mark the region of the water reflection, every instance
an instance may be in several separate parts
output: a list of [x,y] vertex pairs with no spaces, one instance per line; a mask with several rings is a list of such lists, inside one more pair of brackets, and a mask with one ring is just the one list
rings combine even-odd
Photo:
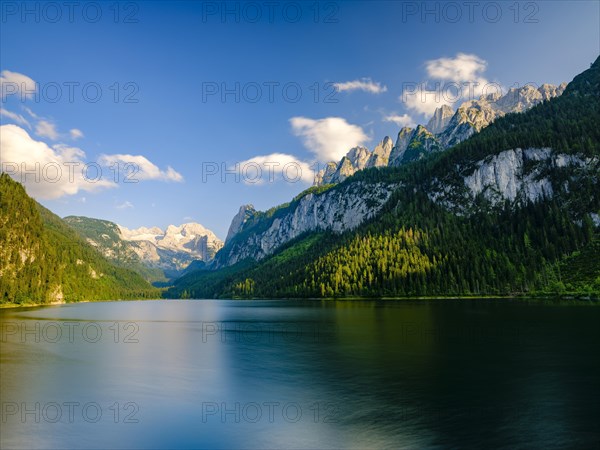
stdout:
[[[181,301],[93,303],[0,312],[2,337],[0,380],[2,408],[1,448],[233,448],[300,448],[469,447],[541,445],[595,446],[599,438],[595,425],[598,419],[600,364],[594,355],[600,340],[597,326],[600,309],[593,307],[481,301],[466,302],[413,302]],[[64,330],[59,339],[56,330]]]

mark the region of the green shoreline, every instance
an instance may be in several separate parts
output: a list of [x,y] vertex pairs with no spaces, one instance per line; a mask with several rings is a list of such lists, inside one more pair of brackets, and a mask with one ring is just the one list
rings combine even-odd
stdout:
[[30,308],[44,306],[54,306],[71,305],[85,303],[103,303],[141,301],[155,301],[160,300],[179,301],[222,300],[257,301],[270,300],[296,300],[300,301],[304,300],[317,301],[424,301],[447,300],[524,300],[529,301],[533,300],[546,301],[578,301],[596,303],[600,303],[600,297],[598,294],[588,295],[560,295],[541,294],[537,295],[515,295],[511,296],[489,295],[455,296],[431,296],[409,297],[340,297],[336,298],[332,297],[326,298],[244,298],[238,297],[227,299],[168,299],[164,298],[146,299],[129,299],[109,300],[66,302],[14,304],[15,303],[0,303],[0,310],[4,309],[21,308]]

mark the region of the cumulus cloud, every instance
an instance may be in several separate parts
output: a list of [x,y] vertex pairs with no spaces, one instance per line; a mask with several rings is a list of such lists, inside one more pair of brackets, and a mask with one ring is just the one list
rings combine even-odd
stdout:
[[29,77],[23,74],[6,70],[3,70],[0,74],[0,96],[3,100],[13,95],[17,95],[21,101],[28,97],[33,95],[37,90],[37,85],[35,81]]
[[448,80],[456,82],[473,81],[480,80],[487,81],[482,77],[482,73],[487,69],[487,62],[474,54],[469,54],[459,53],[453,58],[441,58],[427,61],[425,65],[429,77],[442,80]]
[[45,143],[34,139],[23,129],[15,125],[10,124],[0,126],[0,146],[2,150],[2,156],[1,171],[7,173],[16,180],[23,183],[28,193],[36,199],[55,199],[67,195],[74,195],[81,191],[88,191],[92,192],[107,188],[116,187],[115,183],[98,178],[94,169],[86,170],[85,154],[81,149],[61,145],[49,146]]
[[[182,181],[183,177],[171,167],[161,170],[142,155],[102,155],[97,162],[86,161],[85,152],[79,148],[63,144],[48,145],[31,137],[26,130],[16,125],[9,124],[0,126],[0,146],[2,150],[1,171],[7,173],[17,181],[23,183],[30,195],[37,199],[55,199],[69,195],[74,195],[81,191],[95,192],[102,189],[117,187],[119,182],[149,180]],[[117,163],[122,171],[116,172],[114,163]]]
[[349,81],[345,82],[335,83],[334,84],[338,91],[342,92],[346,91],[348,92],[360,90],[366,92],[375,94],[379,94],[387,91],[387,87],[384,85],[382,85],[378,82],[374,82],[369,78],[364,78],[360,80]]
[[411,127],[416,125],[415,121],[412,117],[407,114],[399,115],[394,114],[386,116],[382,119],[386,122],[392,122],[401,127]]
[[31,126],[29,122],[21,115],[7,110],[3,108],[0,108],[0,116],[5,117],[21,125],[27,126],[27,127],[31,129]]
[[45,120],[40,120],[35,127],[35,131],[38,136],[48,138],[52,140],[56,140],[59,138],[59,134],[56,128],[55,124]]
[[76,140],[83,137],[84,135],[82,131],[74,128],[69,131],[71,139]]
[[183,181],[183,176],[168,165],[166,170],[159,170],[161,169],[142,155],[118,154],[110,155],[104,154],[99,156],[99,163],[108,166],[110,166],[117,163],[129,181],[138,180],[155,180],[179,182]]
[[400,100],[405,103],[408,109],[416,113],[426,116],[430,116],[434,113],[436,108],[446,105],[450,106],[470,99],[477,98],[491,89],[494,93],[501,87],[496,83],[491,83],[485,78],[484,73],[487,68],[487,61],[473,54],[458,53],[455,57],[451,58],[446,57],[427,61],[424,66],[430,80],[416,85],[406,86]]
[[256,156],[247,160],[241,162],[235,167],[228,170],[235,170],[239,175],[241,181],[249,185],[258,185],[280,181],[292,183],[299,182],[312,183],[314,178],[314,173],[309,164],[296,158],[295,156],[281,153],[272,153],[272,154]]
[[302,139],[304,146],[313,153],[319,162],[338,161],[347,153],[350,148],[363,144],[368,141],[368,137],[360,126],[349,124],[345,119],[338,117],[330,117],[322,119],[312,119],[304,117],[292,117],[290,121],[293,133]]

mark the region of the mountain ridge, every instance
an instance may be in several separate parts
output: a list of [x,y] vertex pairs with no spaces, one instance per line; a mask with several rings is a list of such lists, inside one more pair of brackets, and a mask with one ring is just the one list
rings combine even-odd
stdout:
[[[591,245],[600,233],[600,131],[597,126],[600,121],[600,61],[599,57],[591,68],[574,78],[561,96],[539,103],[523,113],[505,114],[470,138],[446,151],[432,153],[407,164],[361,170],[337,184],[314,187],[299,196],[315,206],[325,198],[343,199],[342,191],[351,195],[353,189],[370,192],[373,185],[389,186],[389,195],[354,228],[346,230],[337,221],[338,232],[331,227],[309,229],[271,247],[268,255],[263,251],[228,261],[228,254],[236,240],[269,246],[269,230],[275,221],[284,222],[294,215],[294,203],[276,208],[272,214],[256,213],[217,255],[217,270],[191,273],[176,281],[168,295],[211,297],[287,297],[457,295],[510,295],[530,293],[562,292],[559,267],[562,260]],[[596,280],[588,273],[586,285],[577,286],[586,292],[600,292],[600,263],[596,262]],[[323,209],[346,209],[346,203],[334,201]],[[414,264],[417,270],[407,270]]]
[[150,282],[165,282],[182,274],[185,269],[194,261],[210,262],[223,244],[212,231],[207,229],[200,224],[191,222],[177,226],[171,224],[164,230],[158,227],[140,227],[136,229],[129,229],[109,221],[98,219],[76,216],[65,217],[66,222],[75,229],[104,256],[121,266],[135,270]]
[[13,304],[31,304],[61,303],[85,300],[100,300],[160,298],[161,294],[134,271],[113,265],[86,242],[64,221],[28,196],[23,186],[9,177],[5,172],[0,177],[0,270],[0,303]]
[[[430,153],[442,151],[463,141],[492,123],[498,118],[510,113],[523,112],[542,102],[561,95],[568,84],[563,83],[557,86],[549,84],[543,84],[537,89],[530,85],[509,89],[505,95],[493,94],[481,95],[479,99],[465,101],[454,111],[448,104],[438,107],[426,125],[419,125],[415,128],[403,127],[398,133],[396,142],[388,153],[388,158],[379,160],[379,164],[366,165],[365,161],[371,160],[376,153],[381,143],[371,152],[365,147],[357,147],[350,150],[338,163],[330,162],[315,175],[314,185],[338,183],[360,170],[371,167],[399,166],[424,157]],[[382,142],[392,141],[387,135]]]

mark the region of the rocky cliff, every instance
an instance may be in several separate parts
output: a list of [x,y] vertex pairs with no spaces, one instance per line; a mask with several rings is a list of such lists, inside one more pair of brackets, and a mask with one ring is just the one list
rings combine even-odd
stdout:
[[360,170],[371,167],[398,166],[420,159],[431,153],[447,149],[467,139],[487,126],[497,119],[509,113],[524,112],[541,102],[561,95],[566,87],[566,83],[559,85],[544,84],[538,88],[530,85],[510,89],[505,95],[493,94],[482,95],[479,99],[467,101],[461,104],[456,111],[446,105],[437,108],[426,126],[418,125],[416,129],[405,127],[399,131],[395,145],[391,146],[392,138],[386,137],[372,152],[364,147],[352,148],[341,161],[328,163],[315,177],[314,184],[319,185],[340,182]]
[[353,183],[346,185],[341,185],[321,193],[309,192],[287,205],[276,210],[269,215],[255,214],[255,221],[247,221],[246,226],[238,227],[240,214],[244,214],[244,206],[235,217],[230,230],[237,229],[237,233],[228,236],[227,244],[216,256],[213,267],[227,266],[248,258],[258,260],[273,252],[277,248],[304,233],[312,231],[329,230],[338,233],[353,229],[378,213],[389,198],[395,185],[384,183]]

